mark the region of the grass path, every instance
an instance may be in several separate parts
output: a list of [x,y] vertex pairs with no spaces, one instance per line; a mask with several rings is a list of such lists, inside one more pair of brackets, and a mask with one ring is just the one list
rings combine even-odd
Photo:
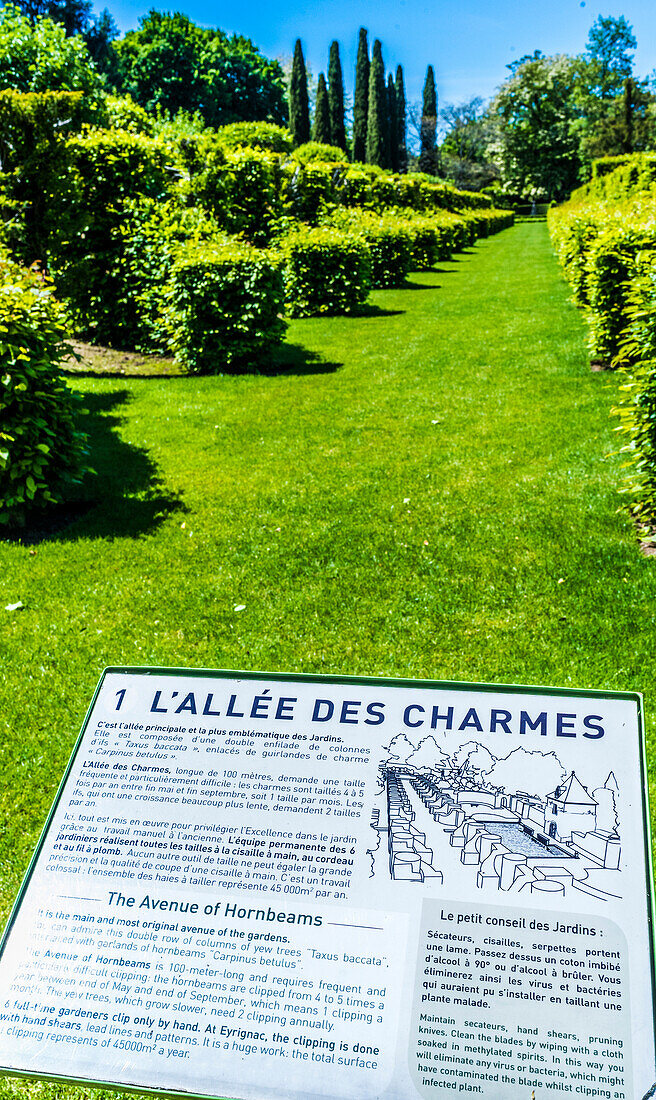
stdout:
[[[376,292],[368,317],[294,321],[275,373],[265,376],[202,378],[75,378],[73,383],[83,394],[97,475],[84,490],[94,506],[63,533],[32,546],[0,542],[0,642],[4,699],[0,714],[0,796],[7,827],[0,845],[3,911],[8,911],[100,672],[106,664],[130,663],[392,675],[643,690],[653,712],[656,562],[639,556],[632,527],[618,509],[619,460],[610,412],[617,380],[588,369],[582,322],[559,275],[544,225],[521,224],[464,254],[437,272],[412,276],[412,289]],[[79,1096],[79,1091],[4,1082],[0,1095]],[[20,599],[26,609],[11,613],[1,608]]]

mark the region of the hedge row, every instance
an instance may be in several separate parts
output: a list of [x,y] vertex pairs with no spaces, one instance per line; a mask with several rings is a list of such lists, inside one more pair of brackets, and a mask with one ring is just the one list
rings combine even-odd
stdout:
[[585,309],[589,325],[589,344],[592,356],[624,370],[620,401],[615,411],[620,420],[619,430],[628,438],[623,448],[627,473],[623,491],[628,494],[631,510],[644,532],[656,533],[656,157],[639,156],[617,158],[612,171],[606,172],[607,162],[597,165],[590,184],[574,193],[569,202],[549,213],[551,235],[563,269],[573,289],[576,302]]
[[0,262],[0,525],[22,525],[30,510],[61,502],[65,488],[80,479],[85,469],[85,439],[75,426],[75,398],[66,387],[60,366],[71,350],[65,341],[65,319],[61,307],[54,298],[50,284],[39,271],[22,269],[2,253]]
[[574,301],[585,309],[589,327],[589,347],[592,358],[611,364],[619,354],[623,332],[627,323],[628,283],[641,273],[656,247],[656,188],[645,191],[639,190],[622,200],[593,198],[577,194],[566,204],[549,212],[548,219],[552,240],[566,277],[572,286]]

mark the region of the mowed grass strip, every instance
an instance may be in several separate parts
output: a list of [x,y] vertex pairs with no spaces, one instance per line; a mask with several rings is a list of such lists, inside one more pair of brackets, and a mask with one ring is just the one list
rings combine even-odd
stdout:
[[[295,321],[286,344],[267,374],[200,378],[75,377],[70,383],[82,393],[96,474],[83,489],[91,507],[62,532],[32,545],[0,542],[0,638],[4,692],[0,718],[2,819],[7,823],[0,848],[3,914],[7,915],[101,670],[107,664],[143,664],[421,677],[646,691],[648,712],[652,696],[656,561],[639,556],[633,527],[619,508],[620,460],[610,412],[618,380],[589,371],[582,318],[568,300],[543,224],[524,224],[479,244],[436,272],[412,275],[408,289],[376,292],[366,316]],[[4,1081],[0,1100],[19,1095],[81,1098],[82,1089]],[[25,608],[9,613],[3,607],[21,600]]]

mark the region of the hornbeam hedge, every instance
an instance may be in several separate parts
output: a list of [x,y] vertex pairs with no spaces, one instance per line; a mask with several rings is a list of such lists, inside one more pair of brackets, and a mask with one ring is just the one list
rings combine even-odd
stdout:
[[589,325],[589,346],[592,359],[623,370],[620,402],[615,410],[620,420],[618,431],[625,437],[626,477],[622,491],[628,495],[631,510],[645,535],[656,533],[656,320],[656,157],[644,154],[630,157],[607,158],[594,164],[591,182],[574,192],[568,202],[548,213],[553,244],[573,292],[574,301],[584,309]]

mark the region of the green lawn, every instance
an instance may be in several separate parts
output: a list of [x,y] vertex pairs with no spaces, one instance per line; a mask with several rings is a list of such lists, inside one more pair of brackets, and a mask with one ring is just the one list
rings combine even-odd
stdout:
[[[147,664],[400,676],[640,690],[653,700],[656,561],[642,557],[617,493],[621,465],[611,411],[617,378],[589,371],[582,319],[571,303],[550,249],[545,225],[524,223],[474,247],[435,273],[412,276],[410,289],[375,292],[367,317],[294,321],[276,367],[268,375],[201,378],[76,377],[72,383],[82,392],[96,475],[84,489],[93,506],[62,532],[33,545],[0,542],[0,637],[4,691],[0,720],[4,836],[0,843],[3,914],[9,909],[101,670],[107,664]],[[81,1097],[84,1090],[0,1083],[0,1100],[19,1095]],[[20,599],[25,609],[9,613],[3,607]]]

